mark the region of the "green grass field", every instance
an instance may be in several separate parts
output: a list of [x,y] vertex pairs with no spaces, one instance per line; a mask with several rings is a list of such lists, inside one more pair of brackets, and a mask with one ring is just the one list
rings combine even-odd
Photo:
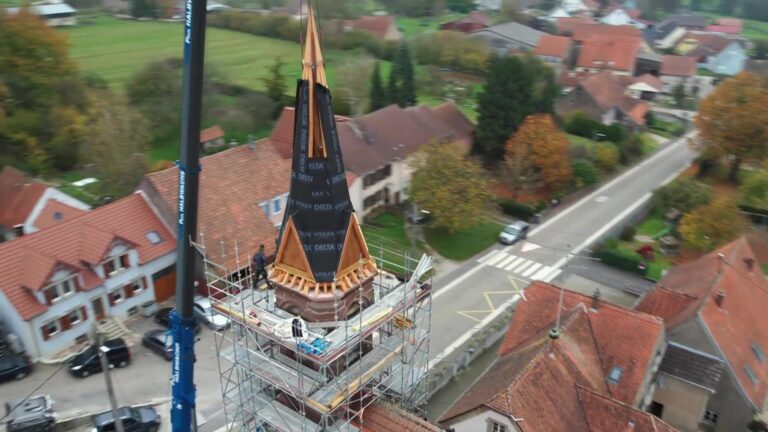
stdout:
[[[61,31],[68,33],[70,46],[70,56],[79,63],[82,71],[96,73],[106,79],[113,89],[122,90],[133,75],[148,63],[172,57],[182,58],[182,25],[178,23],[120,20],[109,17],[100,17],[81,21],[82,25]],[[207,28],[206,60],[215,66],[233,83],[257,90],[265,88],[262,81],[268,74],[268,68],[276,57],[282,57],[286,64],[283,73],[291,80],[300,75],[300,46],[296,43],[215,28]],[[325,53],[329,85],[334,86],[335,65],[357,53],[328,49]],[[389,62],[383,62],[382,70],[389,70]],[[289,93],[294,89],[289,85]]]
[[466,260],[492,245],[498,241],[498,235],[504,227],[502,224],[489,220],[485,220],[472,227],[451,234],[444,231],[428,228],[425,232],[427,241],[432,248],[442,256],[451,260],[460,261]]
[[456,14],[452,13],[436,17],[419,17],[415,18],[407,17],[396,17],[396,23],[406,38],[411,38],[426,33],[437,31],[441,23],[451,21],[462,16],[461,14]]

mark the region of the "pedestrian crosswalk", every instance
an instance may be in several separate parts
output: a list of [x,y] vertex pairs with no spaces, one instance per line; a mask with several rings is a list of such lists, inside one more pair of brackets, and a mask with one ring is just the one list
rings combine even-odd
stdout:
[[494,250],[476,260],[476,261],[520,276],[532,280],[543,280],[545,279],[552,280],[560,274],[563,270],[553,268],[549,266],[521,257],[509,253],[504,250]]

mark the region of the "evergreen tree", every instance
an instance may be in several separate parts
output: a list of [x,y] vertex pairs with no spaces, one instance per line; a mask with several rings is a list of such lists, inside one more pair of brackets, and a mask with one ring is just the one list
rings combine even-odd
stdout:
[[551,113],[553,109],[553,101],[557,94],[552,73],[544,73],[545,66],[541,66],[541,62],[534,58],[523,60],[517,57],[506,57],[493,59],[486,85],[478,97],[478,122],[475,132],[473,153],[481,155],[489,162],[496,163],[503,159],[505,151],[505,144],[509,137],[513,135],[528,115],[538,113]]
[[277,57],[274,62],[269,68],[270,74],[268,78],[263,78],[262,80],[265,84],[267,94],[275,103],[273,114],[273,117],[278,117],[285,104],[285,95],[287,88],[282,70],[285,63],[284,62],[281,57]]
[[380,64],[377,62],[374,67],[371,78],[370,97],[370,103],[369,112],[375,111],[384,107],[387,102],[387,96],[384,90],[382,83],[380,69]]
[[395,62],[397,67],[392,71],[396,73],[396,78],[400,87],[397,102],[401,107],[413,106],[417,104],[417,100],[415,88],[414,69],[411,58],[409,49],[407,44],[404,42],[400,44]]
[[393,64],[392,68],[389,75],[387,88],[386,95],[386,101],[385,106],[395,103],[398,103],[399,95],[399,88],[397,84],[397,79],[395,71],[395,65]]

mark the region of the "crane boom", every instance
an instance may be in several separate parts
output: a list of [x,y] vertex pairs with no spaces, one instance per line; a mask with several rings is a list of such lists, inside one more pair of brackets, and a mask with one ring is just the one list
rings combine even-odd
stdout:
[[172,316],[172,329],[173,343],[171,424],[173,432],[188,432],[196,429],[195,425],[194,344],[195,340],[194,331],[195,318],[193,312],[195,269],[197,253],[192,244],[196,237],[199,178],[200,169],[199,158],[205,38],[207,0],[186,0],[184,20],[183,99],[180,151],[178,192],[176,309]]

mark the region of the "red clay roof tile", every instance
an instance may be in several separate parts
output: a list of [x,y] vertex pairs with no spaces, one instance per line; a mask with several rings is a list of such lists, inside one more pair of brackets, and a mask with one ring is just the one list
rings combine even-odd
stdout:
[[552,57],[564,58],[568,56],[571,43],[571,39],[567,37],[551,35],[542,35],[533,53],[536,55]]
[[[249,255],[255,252],[260,244],[264,244],[268,255],[274,253],[278,230],[267,218],[258,204],[282,194],[288,193],[291,173],[291,161],[282,157],[267,139],[256,142],[252,148],[246,145],[235,147],[201,159],[198,225],[198,239],[215,251],[215,261],[233,272],[237,269],[249,265]],[[163,208],[162,213],[176,215],[178,188],[178,169],[171,168],[149,174],[145,178],[163,200],[154,204]],[[236,243],[240,252],[239,261],[233,252]]]
[[60,223],[65,220],[67,220],[87,213],[86,211],[76,208],[70,206],[54,199],[50,199],[37,217],[32,223],[37,229],[45,229]]
[[362,432],[437,432],[440,430],[437,426],[410,413],[396,406],[381,400],[378,400],[363,410],[362,422],[356,422],[358,426],[362,428]]
[[617,108],[630,117],[635,124],[644,125],[646,121],[645,116],[650,107],[647,102],[635,99],[625,94],[625,89],[618,78],[610,71],[603,71],[582,81],[580,85],[592,98],[602,110],[606,111],[612,108]]
[[[19,238],[13,241],[0,244],[0,288],[23,319],[28,320],[46,311],[47,307],[39,302],[31,292],[42,287],[58,264],[74,267],[83,277],[85,284],[81,288],[87,290],[99,285],[100,280],[85,262],[98,263],[106,251],[105,241],[111,244],[114,239],[122,239],[131,243],[137,248],[141,265],[175,250],[175,242],[171,234],[152,210],[142,195],[137,193],[77,217],[62,222],[52,227]],[[149,231],[156,231],[164,241],[154,245],[145,237]]]
[[667,55],[662,57],[662,62],[660,72],[661,75],[667,75],[688,77],[692,77],[696,75],[697,67],[696,59],[692,57],[684,56]]
[[224,133],[219,125],[215,125],[211,127],[203,130],[202,130],[200,134],[200,142],[203,143],[219,138],[224,137]]
[[[761,407],[768,396],[768,365],[759,361],[752,348],[753,343],[764,352],[768,351],[768,315],[764,313],[768,302],[768,283],[758,264],[746,238],[742,237],[695,261],[674,267],[664,277],[656,288],[648,293],[638,304],[638,310],[664,317],[670,328],[699,316],[708,329],[742,388],[756,407]],[[745,366],[751,367],[756,379],[754,383],[744,370]],[[718,292],[723,294],[722,306],[718,306],[715,300]],[[676,306],[667,306],[671,299],[675,299]],[[748,261],[753,260],[751,270]]]
[[578,55],[577,66],[587,68],[612,70],[633,73],[640,48],[641,42],[639,38],[616,38],[601,36],[592,38],[584,41]]
[[0,225],[10,228],[14,226],[23,224],[29,216],[33,209],[48,187],[48,186],[40,182],[30,178],[22,172],[10,166],[5,166],[0,173]]
[[595,38],[603,38],[611,40],[628,39],[642,41],[642,36],[641,31],[631,25],[624,25],[614,26],[595,23],[596,24],[580,24],[575,27],[573,33],[573,39],[575,42],[582,43]]

